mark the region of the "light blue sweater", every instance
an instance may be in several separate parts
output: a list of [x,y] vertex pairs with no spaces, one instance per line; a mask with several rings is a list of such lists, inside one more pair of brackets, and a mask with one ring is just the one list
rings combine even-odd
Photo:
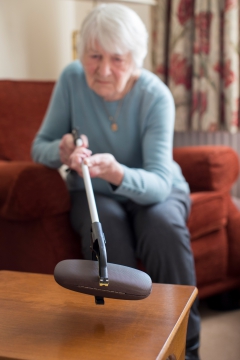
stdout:
[[[58,168],[62,165],[59,154],[59,143],[63,135],[72,131],[73,127],[78,127],[81,134],[85,134],[89,140],[89,147],[93,153],[111,153],[122,166],[124,170],[124,177],[121,185],[114,190],[107,181],[97,178],[92,179],[94,191],[107,195],[121,201],[130,199],[137,203],[146,205],[164,201],[170,193],[172,188],[177,188],[187,193],[189,192],[189,188],[182,174],[179,165],[172,160],[172,150],[175,110],[174,102],[170,91],[160,79],[149,71],[142,69],[141,75],[132,89],[124,98],[117,121],[118,131],[112,132],[106,109],[114,116],[119,102],[105,102],[104,108],[103,99],[90,89],[87,84],[83,68],[79,61],[75,61],[66,67],[56,85],[43,123],[33,143],[32,154],[33,160],[53,168]],[[67,184],[70,191],[84,189],[83,179],[71,172],[67,177]]]

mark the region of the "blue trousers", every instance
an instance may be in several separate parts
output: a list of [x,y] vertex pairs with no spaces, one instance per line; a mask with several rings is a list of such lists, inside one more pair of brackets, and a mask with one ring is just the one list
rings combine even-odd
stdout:
[[[107,258],[108,262],[114,263],[136,268],[136,258],[140,259],[149,275],[154,283],[180,284],[183,285],[196,285],[195,270],[193,256],[190,243],[190,236],[186,223],[191,207],[191,201],[189,195],[179,190],[173,190],[171,194],[164,202],[146,206],[139,205],[129,200],[125,203],[120,203],[108,197],[99,194],[95,194],[95,198],[99,217],[106,239]],[[71,193],[71,222],[74,230],[81,235],[82,251],[85,259],[91,259],[91,253],[90,246],[91,240],[90,236],[91,220],[85,191],[75,191]],[[195,301],[190,311],[187,335],[187,341],[199,335],[200,329],[200,319],[198,311],[197,301]]]

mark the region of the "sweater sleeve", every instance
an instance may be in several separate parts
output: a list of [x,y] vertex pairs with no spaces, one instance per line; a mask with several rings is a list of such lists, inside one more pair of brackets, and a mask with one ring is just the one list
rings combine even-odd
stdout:
[[145,126],[142,135],[142,146],[143,168],[135,169],[122,165],[124,172],[124,177],[122,183],[113,193],[124,196],[139,204],[148,205],[159,202],[163,202],[171,192],[172,184],[172,167],[173,163],[172,156],[172,149],[175,113],[175,105],[171,94],[166,86],[163,95],[157,97],[148,109],[146,116]]
[[47,111],[42,124],[32,144],[32,157],[34,161],[45,165],[52,168],[59,168],[62,164],[60,160],[59,149],[59,144],[63,135],[71,131],[71,120],[70,103],[67,79],[64,71],[55,86]]

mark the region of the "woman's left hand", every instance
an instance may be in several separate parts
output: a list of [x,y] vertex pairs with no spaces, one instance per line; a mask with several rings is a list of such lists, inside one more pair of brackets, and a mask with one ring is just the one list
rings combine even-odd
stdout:
[[[119,186],[123,179],[124,174],[122,166],[116,160],[114,156],[108,153],[103,153],[99,154],[95,154],[89,157],[83,159],[84,163],[89,167],[89,173],[92,178],[98,177],[103,179],[113,184],[114,185]],[[79,157],[78,153],[80,148],[77,148],[71,156],[72,163],[71,164],[71,168],[78,172],[79,175],[82,176],[81,162],[79,161]]]

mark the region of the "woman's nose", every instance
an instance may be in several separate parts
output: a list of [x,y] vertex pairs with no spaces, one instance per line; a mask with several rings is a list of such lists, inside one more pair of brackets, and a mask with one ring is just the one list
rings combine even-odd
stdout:
[[99,65],[99,74],[102,76],[106,77],[110,75],[111,73],[111,65],[109,61],[107,60],[102,59]]

